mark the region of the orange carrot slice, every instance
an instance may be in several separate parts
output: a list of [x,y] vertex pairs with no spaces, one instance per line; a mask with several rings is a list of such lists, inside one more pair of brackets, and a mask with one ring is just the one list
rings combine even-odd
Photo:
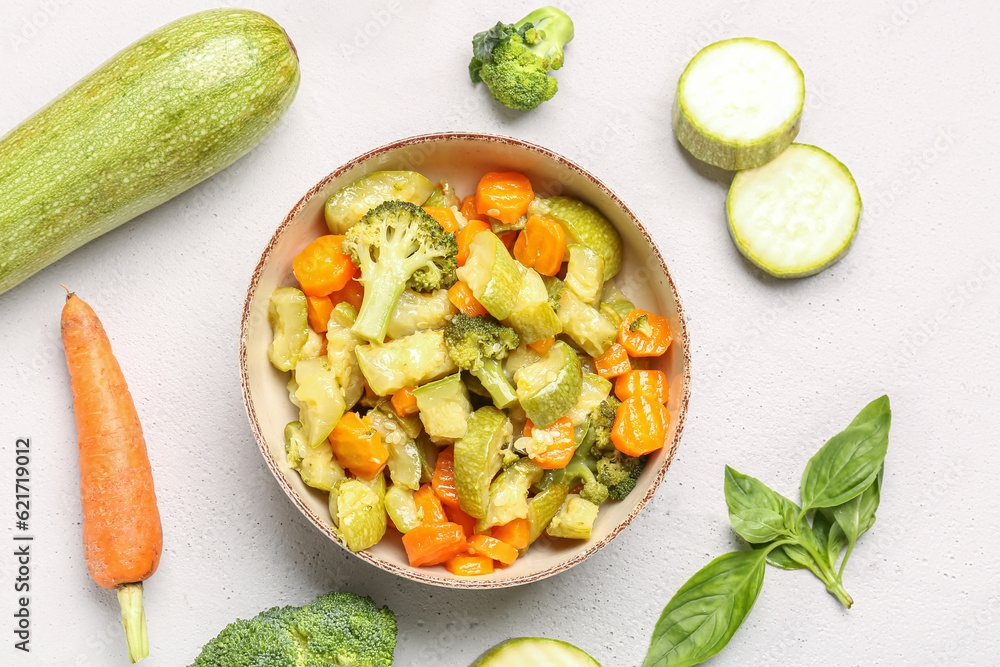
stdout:
[[344,235],[326,235],[318,238],[311,243],[293,259],[293,272],[303,292],[308,296],[326,296],[345,287],[348,282],[359,273],[359,269],[352,263],[350,257],[343,252],[342,247]]
[[669,384],[666,374],[658,370],[632,370],[617,377],[615,385],[615,395],[623,401],[635,395],[642,395],[662,403],[667,403],[669,396]]
[[415,567],[419,566],[440,564],[454,556],[463,552],[467,549],[464,531],[458,524],[447,523],[422,524],[415,527],[402,536],[402,542],[407,554],[410,565]]
[[631,363],[627,351],[624,346],[616,342],[607,351],[603,356],[594,359],[596,370],[600,376],[609,379],[619,376],[631,370]]
[[535,196],[529,179],[522,174],[515,172],[490,172],[483,176],[477,188],[476,201],[476,211],[481,215],[487,215],[500,221],[505,224],[513,224],[526,212],[530,203]]
[[458,281],[448,290],[449,299],[458,310],[469,317],[483,316],[489,313],[474,296],[472,291],[464,282]]
[[471,536],[468,542],[468,548],[470,552],[475,555],[485,556],[498,561],[506,565],[512,564],[518,556],[518,551],[510,545],[494,537],[481,534]]
[[388,461],[389,453],[376,429],[365,422],[354,412],[347,412],[341,418],[329,436],[333,452],[341,466],[351,471],[354,475],[370,480],[379,474]]
[[494,571],[494,563],[493,559],[482,556],[463,554],[458,554],[448,559],[445,563],[446,569],[453,574],[460,576],[474,576],[490,574]]
[[460,507],[454,477],[454,447],[452,446],[440,452],[437,459],[431,483],[435,494],[444,506]]
[[664,445],[670,422],[670,414],[662,403],[641,395],[636,395],[627,399],[619,406],[611,436],[612,442],[619,451],[630,456],[642,456],[660,448]]
[[565,251],[565,232],[562,226],[556,221],[533,214],[528,220],[525,228],[518,237],[514,247],[513,256],[524,266],[535,269],[539,274],[547,276],[555,276],[561,268]]
[[[672,337],[668,320],[664,318],[640,309],[634,309],[626,315],[619,325],[619,335],[618,342],[622,344],[631,356],[638,357],[648,357],[659,356],[665,353],[672,341]],[[640,320],[645,317],[645,321]]]

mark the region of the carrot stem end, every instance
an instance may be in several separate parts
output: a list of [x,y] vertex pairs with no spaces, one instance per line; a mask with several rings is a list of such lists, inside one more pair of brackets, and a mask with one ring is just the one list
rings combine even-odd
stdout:
[[128,647],[129,659],[131,663],[135,663],[149,656],[149,647],[146,620],[142,600],[143,587],[141,582],[124,584],[117,587],[117,596],[121,609],[123,626],[125,630]]

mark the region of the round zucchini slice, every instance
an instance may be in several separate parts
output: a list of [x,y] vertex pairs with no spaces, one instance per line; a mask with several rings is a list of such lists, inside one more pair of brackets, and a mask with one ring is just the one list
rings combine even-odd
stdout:
[[695,157],[705,162],[727,170],[749,169],[765,164],[779,155],[792,143],[799,129],[805,94],[804,76],[797,64],[782,48],[773,42],[750,38],[735,38],[714,43],[700,50],[689,63],[680,77],[672,115],[674,132],[679,142]]
[[521,637],[508,640],[491,648],[474,662],[470,667],[602,667],[599,663],[581,649],[564,641],[535,637]]
[[780,278],[805,277],[819,272],[836,262],[847,252],[853,240],[861,214],[861,198],[856,184],[849,170],[829,153],[811,145],[793,144],[781,156],[761,167],[739,172],[734,179],[727,198],[727,214],[731,236],[742,254],[767,273]]

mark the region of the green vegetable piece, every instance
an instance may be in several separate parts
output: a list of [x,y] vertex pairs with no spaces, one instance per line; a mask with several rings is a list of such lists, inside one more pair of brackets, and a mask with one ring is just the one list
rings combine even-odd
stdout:
[[294,371],[295,389],[291,397],[294,404],[299,407],[300,421],[303,426],[308,444],[315,446],[327,438],[346,410],[346,406],[336,374],[325,357],[300,360]]
[[591,249],[603,258],[604,262],[603,276],[605,281],[617,275],[621,267],[623,248],[621,238],[613,224],[595,208],[578,200],[566,197],[554,197],[546,199],[535,198],[528,213],[543,215],[557,220],[565,229],[568,243],[578,244]]
[[501,449],[512,439],[513,427],[503,411],[485,405],[474,412],[468,422],[467,432],[454,446],[454,475],[457,494],[461,509],[472,517],[483,519],[487,514],[490,497],[490,484],[502,466]]
[[431,440],[429,435],[422,433],[416,442],[420,459],[421,471],[420,483],[423,484],[431,482],[440,450]]
[[597,308],[601,302],[602,290],[604,282],[604,258],[595,251],[587,247],[577,244],[568,245],[568,259],[565,282],[567,288],[571,291],[583,302]]
[[529,539],[532,543],[545,531],[553,517],[558,513],[568,494],[568,487],[557,483],[553,483],[532,498],[528,504]]
[[622,500],[630,494],[635,487],[639,477],[644,469],[647,457],[632,457],[613,449],[597,460],[597,481],[608,488],[608,498],[612,500]]
[[402,201],[421,206],[433,193],[436,188],[433,183],[419,173],[411,171],[378,171],[363,177],[344,187],[328,199],[325,206],[325,219],[331,234],[344,234],[367,214],[372,209],[387,201]]
[[302,349],[307,342],[309,329],[306,296],[295,287],[279,287],[273,291],[269,301],[268,317],[274,336],[267,349],[268,360],[278,369],[284,371],[291,371],[301,357]]
[[730,520],[736,532],[752,544],[765,543],[793,533],[801,510],[794,502],[773,491],[758,479],[740,473],[726,465],[725,470],[724,492],[729,510]]
[[448,296],[448,291],[443,289],[425,293],[407,289],[402,292],[388,323],[387,334],[392,339],[401,338],[421,331],[443,328],[457,311]]
[[340,483],[337,488],[337,525],[341,534],[349,549],[356,552],[377,544],[383,537],[387,528],[385,503],[386,487],[384,475],[378,474],[370,482],[359,478],[348,479]]
[[515,376],[519,401],[528,418],[539,428],[546,428],[563,416],[576,404],[580,397],[582,384],[582,371],[579,358],[570,346],[558,340],[540,360],[517,370]]
[[598,513],[598,505],[575,494],[569,494],[558,512],[551,520],[546,530],[550,536],[572,539],[589,539]]
[[472,412],[472,408],[467,389],[462,382],[460,372],[418,387],[413,391],[419,411],[419,415],[425,430],[435,443],[448,444],[462,437],[466,434]]
[[[539,466],[527,459],[520,459],[502,471],[489,486],[489,501],[485,516],[478,519],[475,528],[477,533],[496,525],[503,525],[517,518],[528,518],[528,494],[530,487],[541,479],[543,471]],[[456,466],[456,486],[457,484],[457,464]]]
[[599,308],[600,312],[612,322],[617,329],[622,320],[635,308],[634,304],[626,298],[624,294],[613,282],[609,281],[604,284]]
[[861,215],[862,203],[857,184],[847,167],[826,151],[806,144],[793,144],[782,154],[763,166],[738,172],[733,181],[727,197],[727,216],[730,234],[739,251],[751,262],[771,275],[780,278],[797,278],[816,274],[840,260],[851,247]]
[[868,404],[845,430],[831,438],[809,461],[803,474],[801,484],[801,492],[804,510],[820,507],[832,507],[847,502],[872,485],[881,470],[887,449],[891,415],[888,396],[882,396]]
[[507,355],[509,351],[516,349],[520,342],[516,333],[512,328],[503,326],[489,317],[470,317],[458,312],[444,329],[445,342],[452,358],[459,367],[473,374],[487,391],[497,407],[503,409],[508,407],[517,400],[517,395],[504,374],[501,362]]
[[547,74],[552,69],[559,69],[564,61],[564,47],[574,36],[573,22],[565,13],[553,7],[545,7],[532,12],[516,24],[497,23],[493,28],[476,34],[473,38],[473,57],[469,65],[469,73],[473,83],[484,82],[495,99],[511,109],[530,110],[551,99],[557,90],[557,80]]
[[508,640],[491,648],[477,659],[470,667],[539,667],[543,666],[560,667],[602,667],[599,663],[581,649],[566,642],[552,639],[535,637],[521,637]]
[[598,310],[588,305],[567,289],[563,288],[558,295],[559,308],[556,312],[566,334],[588,354],[595,358],[601,357],[618,338],[618,328]]
[[732,552],[716,558],[685,583],[665,607],[654,629],[650,647],[643,663],[643,667],[686,667],[700,663],[719,653],[728,643],[754,605],[763,583],[767,550]]
[[364,286],[364,296],[353,331],[367,341],[382,342],[387,332],[389,321],[405,288],[428,292],[450,287],[456,280],[457,243],[454,235],[444,231],[440,224],[419,207],[406,202],[387,201],[372,209],[344,235],[343,249],[360,270],[359,280]]
[[459,369],[450,356],[441,331],[428,331],[417,333],[382,344],[371,344],[359,345],[356,350],[358,364],[371,389],[379,396],[389,396],[405,386],[417,386],[455,372]]
[[542,278],[537,272],[518,263],[521,279],[520,287],[510,314],[503,322],[515,330],[523,342],[532,343],[561,333],[562,325],[549,299],[549,295]]
[[304,483],[311,487],[329,492],[342,480],[346,478],[344,470],[334,457],[329,441],[325,439],[314,445],[309,444],[301,422],[294,421],[287,424],[284,430],[284,436],[287,460],[289,467],[298,471]]
[[394,484],[387,490],[385,500],[386,511],[393,524],[400,532],[405,534],[421,523],[423,518],[422,511],[418,509],[413,497],[413,491]]
[[492,316],[499,320],[507,319],[515,302],[521,283],[521,273],[516,262],[496,235],[486,230],[476,234],[469,246],[469,255],[464,265],[457,270],[458,278],[472,290],[474,296]]
[[274,607],[246,620],[236,620],[206,644],[191,667],[300,667],[304,665],[349,665],[353,667],[391,667],[396,643],[396,621],[393,612],[386,607],[378,608],[369,597],[362,598],[352,593],[333,592],[322,596],[302,607]]
[[[261,12],[227,8],[193,13],[161,27],[125,47],[0,139],[0,294],[75,249],[168,200],[227,167],[249,151],[274,128],[294,99],[300,80],[298,57],[281,26]],[[71,69],[91,69],[88,56],[83,56]],[[47,21],[57,6],[46,4]],[[11,44],[22,39],[10,32]]]
[[327,344],[327,358],[336,376],[344,397],[346,409],[351,409],[364,394],[364,378],[357,360],[356,347],[364,342],[350,329],[356,318],[356,311],[349,303],[343,302],[335,307],[330,317],[326,334]]
[[380,410],[371,410],[367,417],[372,425],[378,432],[382,442],[390,453],[387,465],[393,485],[412,490],[418,489],[420,485],[421,472],[420,455],[414,439],[407,434],[402,425],[394,416]]

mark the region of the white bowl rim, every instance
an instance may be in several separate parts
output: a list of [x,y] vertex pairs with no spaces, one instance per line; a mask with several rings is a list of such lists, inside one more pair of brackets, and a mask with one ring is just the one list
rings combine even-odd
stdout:
[[[471,589],[505,588],[538,581],[563,571],[585,560],[608,544],[630,524],[652,498],[674,457],[685,422],[690,398],[691,372],[690,344],[682,302],[665,261],[647,229],[626,204],[606,184],[565,156],[538,145],[512,136],[477,132],[439,132],[411,136],[382,145],[350,160],[325,177],[305,194],[285,217],[268,242],[252,275],[241,316],[239,355],[241,383],[245,407],[254,437],[269,469],[289,498],[308,519],[334,542],[349,552],[385,571],[419,582],[448,588]],[[674,344],[681,341],[683,362],[682,391],[673,439],[656,475],[646,492],[626,518],[614,527],[607,536],[591,545],[583,552],[542,570],[504,580],[479,580],[471,577],[449,578],[405,568],[365,551],[352,552],[338,539],[333,530],[314,513],[291,487],[270,452],[259,425],[250,391],[247,363],[247,338],[251,304],[262,272],[276,244],[292,221],[311,199],[329,183],[360,164],[387,152],[403,147],[443,140],[464,140],[494,142],[516,146],[542,155],[558,162],[589,180],[624,212],[640,232],[662,268],[669,284],[676,308],[680,331],[674,338]]]

